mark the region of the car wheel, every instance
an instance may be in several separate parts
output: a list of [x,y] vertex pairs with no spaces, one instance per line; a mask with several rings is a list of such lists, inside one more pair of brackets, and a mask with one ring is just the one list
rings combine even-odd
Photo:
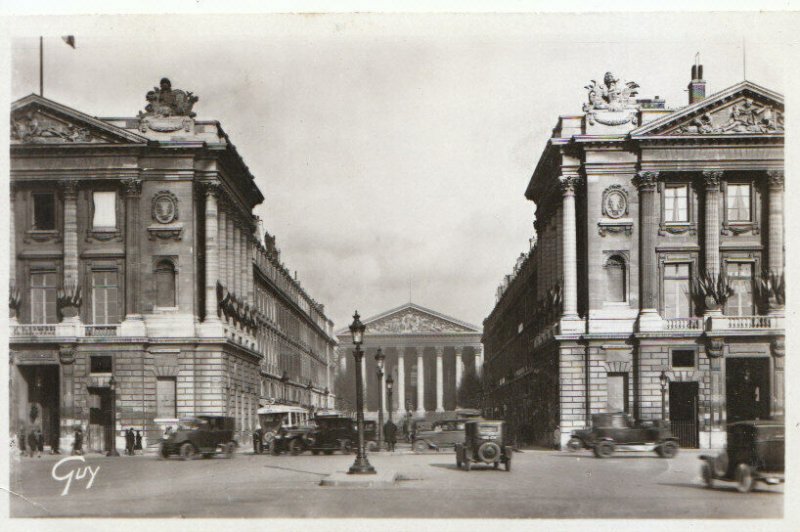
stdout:
[[701,467],[701,474],[703,481],[704,485],[708,488],[713,488],[714,481],[712,469],[708,462],[704,462]]
[[416,452],[422,452],[427,451],[429,447],[427,443],[423,440],[416,440],[413,444],[413,450]]
[[673,441],[668,441],[663,444],[657,448],[659,456],[663,458],[672,458],[676,456],[678,452],[679,448],[678,444]]
[[488,463],[493,462],[499,458],[501,454],[501,449],[496,443],[492,442],[485,442],[480,445],[477,451],[477,455],[483,462]]
[[231,459],[234,455],[235,448],[235,444],[233,442],[229,442],[223,447],[224,451],[225,458]]
[[183,460],[190,460],[194,458],[196,454],[196,450],[192,444],[188,442],[181,444],[180,451],[180,455]]
[[571,438],[567,443],[567,449],[571,452],[575,452],[581,450],[583,447],[583,441],[578,438]]
[[289,451],[292,456],[296,456],[304,452],[304,446],[300,439],[292,439],[289,444]]
[[599,458],[607,458],[613,455],[615,449],[613,443],[606,441],[604,441],[597,444],[594,449],[595,455]]
[[750,466],[744,463],[740,463],[736,469],[736,479],[738,492],[747,493],[751,491],[755,483]]
[[159,451],[158,456],[162,459],[168,459],[169,457],[169,453],[165,445],[161,444],[159,448]]
[[505,468],[506,472],[510,472],[511,470],[511,461],[510,457],[506,459],[505,464]]

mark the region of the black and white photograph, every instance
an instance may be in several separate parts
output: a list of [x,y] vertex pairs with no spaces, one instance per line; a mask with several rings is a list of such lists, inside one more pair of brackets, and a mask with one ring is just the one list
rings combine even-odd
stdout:
[[2,290],[8,290],[6,392],[5,522],[15,529],[47,526],[105,530],[136,518],[134,527],[270,530],[536,528],[630,529],[789,530],[793,487],[785,472],[800,425],[793,407],[790,281],[793,233],[791,169],[798,167],[785,140],[797,98],[800,12],[788,1],[783,10],[591,11],[521,8],[516,12],[432,10],[370,12],[367,7],[324,12],[207,12],[7,15],[4,19],[9,130],[1,165]]

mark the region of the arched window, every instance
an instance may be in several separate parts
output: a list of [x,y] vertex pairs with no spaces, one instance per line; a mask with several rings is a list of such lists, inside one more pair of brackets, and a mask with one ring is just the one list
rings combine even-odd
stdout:
[[156,306],[161,307],[176,307],[176,274],[174,264],[168,260],[162,260],[156,266],[155,272],[156,280]]
[[607,299],[608,302],[625,302],[627,298],[626,273],[626,267],[624,259],[617,254],[608,258],[605,266]]

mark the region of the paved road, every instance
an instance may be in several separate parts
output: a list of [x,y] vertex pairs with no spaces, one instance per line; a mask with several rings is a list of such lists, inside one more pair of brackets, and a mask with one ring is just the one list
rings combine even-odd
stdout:
[[[184,462],[177,460],[162,461],[153,456],[108,458],[95,455],[86,456],[86,465],[98,469],[90,490],[85,488],[91,474],[73,480],[68,495],[61,496],[66,481],[55,481],[50,474],[59,457],[12,459],[12,517],[91,516],[150,517],[158,516],[213,517],[436,517],[603,518],[737,518],[782,517],[784,488],[760,486],[755,493],[740,495],[731,484],[711,490],[701,487],[697,452],[685,451],[672,461],[647,454],[627,454],[605,460],[595,459],[589,452],[572,454],[549,451],[526,451],[515,455],[511,473],[475,468],[471,473],[456,469],[452,453],[409,454],[370,454],[369,460],[378,470],[394,469],[404,478],[394,487],[375,489],[318,486],[321,478],[333,472],[346,470],[352,462],[353,456],[257,456],[240,452],[231,460],[217,458]],[[81,462],[60,465],[57,474],[62,476]]]

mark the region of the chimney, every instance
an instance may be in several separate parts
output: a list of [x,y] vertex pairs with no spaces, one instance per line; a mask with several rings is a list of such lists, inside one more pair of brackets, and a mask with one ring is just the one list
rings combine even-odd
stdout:
[[689,103],[690,105],[705,99],[706,95],[706,83],[703,77],[703,67],[699,62],[699,51],[695,57],[695,63],[692,67],[691,75],[692,79],[688,86],[689,98]]

